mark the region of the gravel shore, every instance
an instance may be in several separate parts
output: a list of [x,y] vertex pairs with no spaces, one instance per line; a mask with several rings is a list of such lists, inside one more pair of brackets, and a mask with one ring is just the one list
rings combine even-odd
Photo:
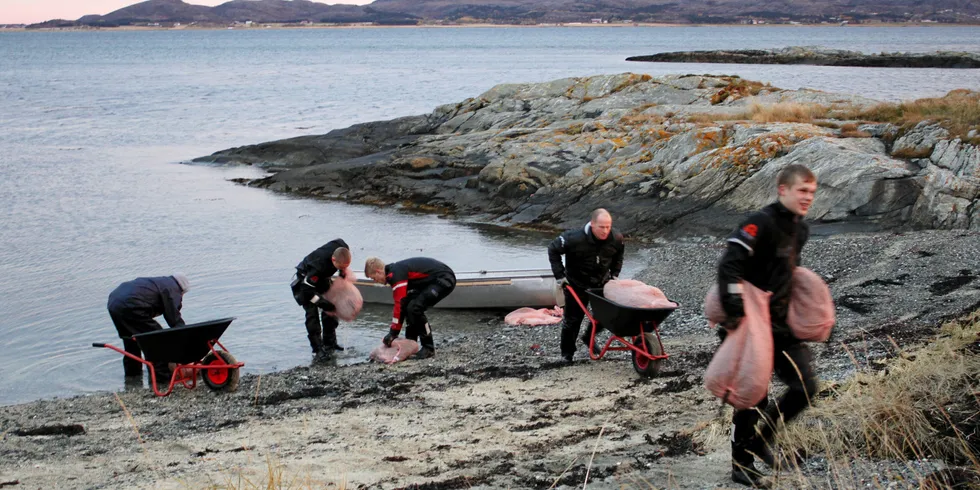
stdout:
[[[701,386],[703,372],[717,343],[701,314],[701,304],[722,248],[721,239],[708,237],[628,244],[627,261],[641,267],[635,278],[660,287],[682,307],[661,325],[668,358],[658,378],[642,379],[635,374],[626,355],[614,353],[599,361],[579,360],[569,367],[558,363],[558,326],[507,327],[500,312],[433,313],[438,355],[433,359],[382,366],[366,363],[345,366],[315,365],[262,376],[244,376],[237,392],[217,395],[202,387],[158,398],[145,388],[0,407],[0,487],[33,488],[264,488],[271,478],[290,488],[537,488],[587,486],[595,488],[688,488],[729,487],[727,436],[707,437],[691,435],[718,420],[719,404]],[[926,340],[943,321],[980,307],[980,233],[971,230],[859,234],[823,234],[819,228],[804,253],[803,264],[828,279],[837,304],[838,324],[831,342],[813,346],[821,379],[833,383],[895,354],[893,342],[902,348]],[[828,486],[816,459],[807,488]],[[895,476],[898,489],[916,484]]]

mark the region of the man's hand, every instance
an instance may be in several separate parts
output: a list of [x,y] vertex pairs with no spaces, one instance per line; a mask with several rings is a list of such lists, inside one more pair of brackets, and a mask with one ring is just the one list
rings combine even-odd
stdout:
[[745,315],[744,310],[744,305],[741,294],[731,293],[727,293],[722,295],[721,299],[722,307],[726,315],[726,319],[721,326],[727,330],[735,330]]
[[400,331],[393,329],[395,328],[390,328],[389,332],[383,339],[383,344],[387,347],[391,347],[393,340],[397,339],[399,335]]
[[563,290],[568,284],[568,281],[566,277],[561,277],[563,278],[556,279],[556,285],[559,290]]

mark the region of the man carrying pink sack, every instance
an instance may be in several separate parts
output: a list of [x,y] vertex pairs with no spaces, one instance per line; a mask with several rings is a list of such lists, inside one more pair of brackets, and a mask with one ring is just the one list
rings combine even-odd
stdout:
[[792,332],[787,323],[793,273],[800,260],[801,251],[809,237],[809,227],[803,220],[812,204],[817,187],[817,177],[805,166],[793,164],[782,169],[777,177],[778,201],[747,217],[727,240],[727,248],[718,266],[718,286],[725,318],[719,333],[724,340],[725,334],[738,328],[746,312],[742,294],[741,280],[769,294],[769,309],[772,334],[774,372],[789,388],[772,404],[766,396],[754,407],[734,411],[732,432],[732,481],[756,488],[767,488],[770,484],[754,466],[754,457],[758,457],[769,466],[776,464],[769,448],[774,439],[778,420],[791,421],[808,407],[817,387],[811,352]]

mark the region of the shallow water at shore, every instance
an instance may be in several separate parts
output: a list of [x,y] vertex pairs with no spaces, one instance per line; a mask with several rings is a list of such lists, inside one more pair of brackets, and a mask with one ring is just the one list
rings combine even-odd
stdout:
[[[292,302],[287,286],[295,264],[313,248],[339,235],[350,241],[357,258],[376,253],[388,259],[431,254],[460,269],[546,267],[545,235],[511,232],[497,233],[425,215],[292,198],[230,184],[227,179],[258,176],[256,169],[192,166],[175,164],[228,147],[305,134],[322,133],[354,123],[429,112],[437,105],[478,95],[495,84],[619,72],[737,74],[787,88],[809,87],[893,100],[942,94],[951,89],[976,85],[975,70],[923,70],[725,65],[661,65],[623,62],[626,56],[678,49],[755,48],[807,44],[868,51],[928,51],[972,48],[980,29],[754,29],[689,27],[654,29],[429,29],[121,32],[0,32],[0,142],[5,150],[0,172],[0,200],[7,214],[0,226],[0,330],[6,338],[0,349],[0,404],[122,387],[119,355],[89,347],[92,342],[117,340],[104,306],[107,294],[116,284],[136,276],[186,272],[195,285],[184,301],[187,321],[238,316],[223,340],[247,365],[247,372],[269,372],[309,361],[301,310]],[[356,348],[346,359],[359,361],[383,333],[388,310],[372,308],[353,325],[342,327],[341,341]],[[641,266],[635,255],[627,267]]]

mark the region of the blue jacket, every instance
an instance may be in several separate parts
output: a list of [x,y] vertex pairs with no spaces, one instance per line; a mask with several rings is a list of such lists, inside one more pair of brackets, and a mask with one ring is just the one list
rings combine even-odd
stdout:
[[183,292],[175,279],[169,275],[162,277],[141,277],[121,284],[110,293],[107,308],[112,312],[127,315],[150,318],[163,315],[166,322],[170,327],[183,326],[184,322],[180,314]]

